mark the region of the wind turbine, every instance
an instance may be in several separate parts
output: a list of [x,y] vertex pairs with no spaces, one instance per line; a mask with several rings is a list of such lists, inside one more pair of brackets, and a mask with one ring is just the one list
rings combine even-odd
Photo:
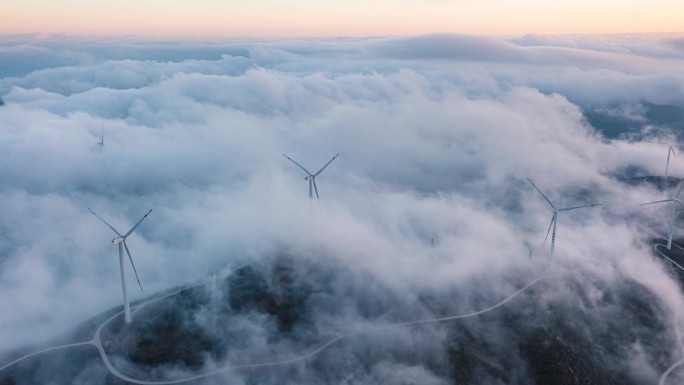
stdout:
[[101,141],[97,142],[97,144],[101,147],[105,146],[104,145],[104,136],[103,123],[102,121],[101,132]]
[[88,207],[88,210],[112,230],[118,236],[111,241],[113,243],[118,245],[120,269],[121,275],[123,296],[125,316],[125,322],[130,324],[131,320],[130,306],[127,295],[127,289],[125,277],[124,261],[123,250],[125,249],[126,253],[128,256],[134,271],[137,280],[142,292],[143,290],[134,263],[126,243],[126,239],[141,223],[152,211],[151,209],[127,232],[123,236],[112,226]]
[[292,162],[304,171],[307,175],[304,179],[309,181],[309,195],[312,200],[313,198],[313,190],[315,190],[316,198],[319,199],[319,195],[315,181],[315,177],[319,175],[333,160],[339,156],[339,153],[338,153],[319,170],[315,173],[312,173],[295,161],[286,155],[284,154],[282,155]]
[[682,184],[681,179],[678,186],[678,187],[676,196],[674,198],[645,203],[641,205],[644,205],[668,202],[672,202],[672,214],[670,228],[669,232],[668,239],[667,249],[670,250],[671,248],[673,233],[675,222],[677,215],[677,210],[678,206],[684,206],[679,200],[680,194],[681,194]]
[[[552,209],[553,213],[551,220],[550,225],[545,238],[544,242],[544,246],[548,237],[550,231],[552,237],[551,244],[551,253],[550,251],[551,258],[553,258],[555,243],[556,228],[558,213],[564,211],[568,211],[588,207],[599,206],[603,204],[592,204],[588,205],[576,206],[564,208],[557,208],[539,188],[528,178],[528,180],[532,185],[542,196]],[[554,230],[551,233],[551,228]]]
[[665,182],[665,186],[667,186],[668,179],[668,175],[670,159],[670,154],[674,155],[676,159],[676,154],[672,146],[668,144],[668,151],[666,167],[665,172],[665,179],[664,177]]
[[[676,159],[676,153],[673,147],[670,143],[666,142],[654,141],[647,141],[650,143],[654,143],[664,145],[668,145],[668,152],[667,156],[665,172],[663,180],[661,184],[661,186],[664,190],[668,185],[669,170],[670,156],[674,155]],[[645,181],[650,178],[648,177],[643,179],[643,181]]]

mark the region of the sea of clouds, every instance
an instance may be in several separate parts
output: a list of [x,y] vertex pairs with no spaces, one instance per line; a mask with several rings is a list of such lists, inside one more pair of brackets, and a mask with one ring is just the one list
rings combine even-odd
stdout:
[[[555,268],[587,270],[609,283],[629,278],[650,289],[665,303],[671,325],[684,308],[681,292],[666,266],[652,258],[652,238],[667,235],[669,208],[639,204],[671,196],[649,185],[623,183],[624,176],[664,175],[668,142],[680,153],[675,130],[649,123],[643,103],[684,107],[684,37],[672,35],[549,36],[502,38],[459,35],[371,38],[287,39],[161,39],[18,35],[0,37],[0,191],[0,351],[43,342],[71,330],[74,325],[122,303],[114,234],[86,209],[92,209],[123,233],[149,209],[154,210],[127,241],[146,293],[137,289],[130,267],[127,273],[131,298],[204,279],[208,274],[266,258],[279,250],[321,250],[350,269],[367,274],[398,293],[459,287],[465,298],[474,279],[483,278],[495,301],[517,289],[503,278],[511,271],[541,271],[548,263],[548,243],[542,247],[552,211],[526,179],[531,178],[559,208],[601,202],[603,206],[559,214]],[[602,111],[639,125],[639,131],[607,139],[586,117],[591,112]],[[281,155],[286,154],[310,170],[317,170],[337,153],[341,154],[317,179],[321,203],[310,202],[305,174]],[[669,175],[684,176],[680,158],[673,158]],[[104,147],[96,145],[104,128]]]

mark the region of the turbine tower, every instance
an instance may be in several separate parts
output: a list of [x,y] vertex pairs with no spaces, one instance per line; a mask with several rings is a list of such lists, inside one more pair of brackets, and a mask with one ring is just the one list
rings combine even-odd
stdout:
[[678,209],[677,211],[678,206],[684,206],[679,200],[681,192],[682,186],[681,178],[678,186],[677,193],[674,198],[645,203],[641,205],[645,205],[659,203],[672,202],[672,213],[670,227],[668,236],[668,240],[667,249],[670,250],[672,242],[674,226],[677,215]]
[[[551,233],[551,248],[550,255],[552,259],[553,257],[555,244],[556,228],[558,213],[564,211],[568,211],[588,207],[599,206],[603,204],[592,204],[588,205],[576,206],[564,208],[557,208],[539,188],[528,178],[528,180],[537,191],[541,194],[544,199],[553,210],[553,214],[551,220],[550,225],[545,238],[544,242],[544,246],[548,237],[550,231]],[[551,232],[552,227],[553,231]]]
[[104,136],[103,123],[102,121],[101,130],[101,140],[98,142],[96,143],[101,147],[105,146],[104,145]]
[[316,197],[319,200],[319,195],[315,181],[315,177],[319,175],[333,160],[339,156],[339,153],[338,153],[319,170],[315,173],[312,173],[295,161],[286,155],[284,154],[282,155],[292,162],[305,172],[307,175],[304,179],[309,181],[309,195],[310,199],[313,199],[313,192],[315,189]]
[[122,284],[125,318],[125,323],[130,324],[131,320],[130,306],[127,295],[127,289],[125,277],[124,260],[123,250],[125,249],[140,287],[142,292],[143,290],[132,258],[126,243],[126,239],[141,223],[152,211],[151,209],[127,232],[123,236],[112,226],[88,207],[88,210],[112,230],[117,236],[111,242],[118,245],[119,260]]

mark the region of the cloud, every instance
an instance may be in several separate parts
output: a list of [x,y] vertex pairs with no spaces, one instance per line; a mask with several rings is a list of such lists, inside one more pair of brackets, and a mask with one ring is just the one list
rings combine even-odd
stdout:
[[484,61],[517,62],[524,58],[523,49],[500,39],[478,36],[443,34],[439,34],[396,39],[391,39],[379,43],[376,49],[382,57],[394,57],[408,59],[423,59],[427,58],[436,59],[457,59],[465,61]]
[[[541,37],[530,36],[509,40],[472,36],[437,35],[409,38],[394,38],[376,42],[370,45],[380,56],[420,60],[425,57],[438,58],[431,68],[431,73],[446,66],[445,75],[452,78],[456,75],[474,76],[477,83],[474,87],[476,92],[496,93],[497,89],[483,88],[483,77],[489,77],[489,81],[498,85],[498,89],[526,85],[539,89],[545,93],[557,92],[583,107],[623,103],[628,100],[639,102],[646,100],[656,103],[677,103],[682,100],[681,79],[681,56],[671,49],[668,39],[648,35],[630,40],[629,36],[613,36]],[[460,79],[456,82],[462,87],[469,84],[467,79]],[[432,55],[424,53],[429,50]],[[653,92],[656,88],[660,93]]]
[[[494,384],[492,373],[508,364],[510,382],[535,376],[517,355],[495,363],[481,361],[542,337],[563,343],[551,335],[555,307],[580,314],[566,326],[573,330],[608,319],[617,328],[632,297],[658,324],[657,338],[673,337],[672,320],[682,309],[678,284],[660,261],[652,259],[651,242],[667,232],[668,207],[640,207],[639,203],[666,198],[652,184],[624,182],[630,176],[662,175],[668,146],[601,135],[587,117],[587,110],[629,120],[621,129],[638,134],[656,133],[655,141],[673,141],[674,133],[660,136],[645,112],[646,102],[684,107],[681,60],[664,39],[638,35],[635,42],[613,37],[527,37],[509,40],[474,36],[435,35],[405,38],[266,41],[167,42],[121,39],[99,41],[59,36],[44,41],[30,36],[0,39],[0,52],[21,64],[25,50],[55,57],[53,64],[19,73],[2,67],[0,121],[0,290],[7,299],[0,306],[0,337],[5,351],[61,335],[79,322],[120,304],[118,265],[111,231],[87,211],[88,206],[123,232],[152,207],[153,212],[128,241],[146,293],[129,286],[132,299],[206,278],[208,274],[250,264],[274,292],[287,293],[276,281],[275,267],[287,254],[297,282],[324,289],[308,296],[306,325],[326,335],[355,332],[388,324],[483,309],[515,292],[548,265],[548,247],[541,244],[553,212],[526,179],[531,178],[558,207],[604,202],[602,207],[559,213],[556,246],[556,271],[563,275],[520,298],[541,314],[514,305],[485,322],[392,331],[367,337],[373,349],[358,341],[345,342],[327,354],[347,358],[337,367],[326,361],[314,364],[331,370],[300,371],[295,377],[306,382],[339,382],[344,372],[371,384],[389,376],[422,383],[445,383],[445,376],[416,357],[434,357],[435,367],[445,368],[461,348],[453,341],[479,341],[472,358],[483,371],[453,374]],[[269,315],[234,315],[227,330],[212,328],[222,315],[214,306],[230,294],[216,293],[191,323],[215,338],[244,337],[245,350],[257,356],[279,326]],[[674,358],[677,346],[649,344],[649,328],[640,320],[632,320],[634,345],[620,347],[618,357],[652,381],[658,372],[652,361],[654,351]],[[316,178],[321,204],[308,202],[307,181],[283,153],[310,169],[317,169],[338,152],[342,155]],[[297,328],[302,338],[272,342],[275,355],[299,353],[316,333]],[[518,312],[529,318],[529,334],[516,339],[507,320]],[[580,342],[599,337],[614,341],[605,327],[576,336]],[[669,174],[680,176],[684,168],[673,160]],[[212,365],[222,365],[222,357],[211,357]],[[103,126],[105,146],[97,146]],[[651,50],[643,48],[655,40],[659,45]],[[411,347],[422,353],[401,355]],[[231,350],[226,361],[242,354]],[[371,362],[364,373],[359,362]]]
[[681,36],[674,34],[618,34],[596,35],[547,35],[529,34],[524,36],[511,39],[514,43],[529,47],[540,47],[538,46],[571,48],[598,52],[619,53],[633,55],[638,57],[683,59],[681,53],[672,49]]
[[676,37],[676,38],[669,39],[668,42],[669,43],[677,49],[681,51],[682,50],[684,49],[684,38],[680,37]]

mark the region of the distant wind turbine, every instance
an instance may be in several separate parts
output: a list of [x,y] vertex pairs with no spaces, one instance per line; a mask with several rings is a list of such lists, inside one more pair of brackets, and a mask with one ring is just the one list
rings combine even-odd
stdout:
[[[667,155],[665,172],[664,177],[662,181],[661,186],[664,190],[668,185],[669,169],[669,165],[672,154],[676,159],[676,153],[673,147],[670,143],[666,142],[652,141],[647,141],[650,143],[654,143],[664,145],[668,145],[668,151]],[[643,179],[645,181],[650,178],[648,177]]]
[[152,211],[151,209],[127,232],[123,236],[112,226],[88,207],[88,210],[112,230],[117,236],[111,242],[118,245],[120,269],[121,275],[123,296],[125,316],[125,322],[130,324],[131,320],[130,306],[127,295],[127,289],[125,277],[124,261],[123,250],[125,249],[127,255],[133,268],[136,277],[142,292],[143,290],[134,264],[129,250],[126,244],[126,239],[141,223]]
[[667,163],[665,163],[665,178],[663,183],[664,187],[668,185],[667,180],[668,173],[670,166],[670,154],[674,155],[676,159],[677,155],[676,153],[675,155],[674,149],[671,144],[668,144],[667,153]]
[[[542,196],[552,209],[553,213],[551,220],[550,225],[545,238],[544,242],[544,246],[548,238],[549,232],[551,232],[551,252],[550,253],[552,259],[553,257],[555,244],[556,228],[558,213],[564,211],[568,211],[577,209],[581,208],[599,206],[603,204],[592,204],[588,205],[576,206],[564,208],[557,208],[539,188],[528,178],[528,180],[532,185]],[[553,232],[550,231],[553,227]]]
[[339,156],[339,153],[338,153],[319,170],[315,173],[312,173],[295,161],[286,155],[284,154],[282,155],[292,162],[304,171],[307,175],[304,179],[309,181],[309,195],[312,200],[313,198],[313,192],[315,189],[316,197],[319,200],[319,194],[317,188],[316,182],[315,181],[315,177],[319,175],[333,160]]
[[671,247],[675,222],[677,216],[678,206],[684,206],[679,200],[681,192],[682,186],[681,178],[678,187],[677,192],[674,198],[645,203],[641,205],[645,205],[659,203],[672,202],[672,213],[670,227],[668,236],[668,240],[667,249],[671,249]]
[[674,155],[676,159],[676,154],[672,146],[673,145],[668,145],[668,151],[666,167],[665,172],[665,182],[667,185],[669,167],[670,159],[670,154]]
[[104,145],[104,134],[103,123],[102,121],[101,130],[101,139],[97,144],[101,147],[105,146]]

